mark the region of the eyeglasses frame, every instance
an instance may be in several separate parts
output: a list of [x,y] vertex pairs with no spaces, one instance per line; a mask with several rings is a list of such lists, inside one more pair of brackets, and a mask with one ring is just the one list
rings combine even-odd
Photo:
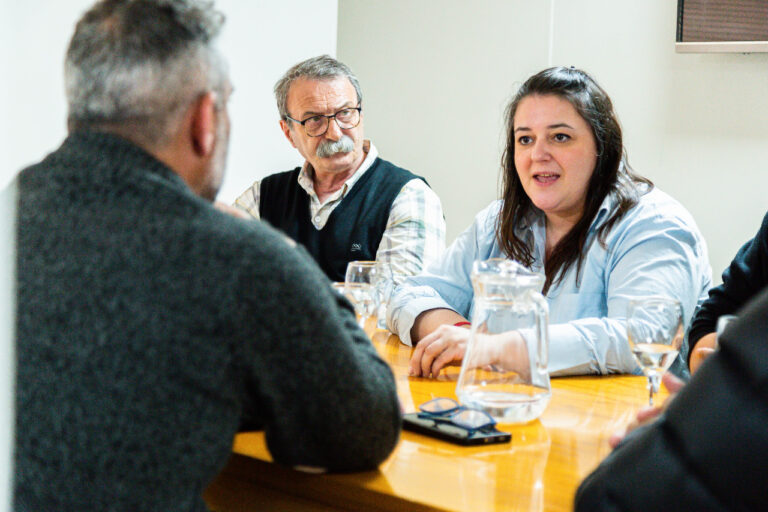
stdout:
[[[496,422],[489,414],[482,410],[461,405],[456,401],[447,397],[438,397],[424,403],[419,406],[419,410],[418,417],[424,419],[430,419],[438,423],[446,423],[455,426],[464,430],[470,435],[476,432],[481,431],[490,427],[495,427]],[[488,422],[477,427],[473,427],[463,424],[455,422],[455,417],[465,411],[473,411],[479,413],[487,418]],[[446,400],[451,402],[454,406],[445,410],[434,412],[424,410],[424,406],[438,400]]]
[[[351,129],[357,127],[362,119],[362,105],[359,103],[357,107],[349,107],[343,108],[330,115],[317,114],[309,117],[302,121],[298,120],[286,115],[286,119],[298,124],[301,125],[305,133],[309,137],[320,137],[327,133],[331,120],[335,121],[340,130]],[[356,124],[347,128],[342,127],[336,117],[340,113],[347,110],[357,110],[359,116]],[[311,119],[312,119],[318,117],[323,117],[327,119],[325,130],[321,133],[316,135],[310,135],[307,131],[305,124]]]

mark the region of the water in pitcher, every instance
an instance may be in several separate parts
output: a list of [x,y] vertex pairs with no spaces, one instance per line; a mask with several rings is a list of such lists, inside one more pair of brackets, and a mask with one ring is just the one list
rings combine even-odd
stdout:
[[480,409],[488,413],[499,423],[525,423],[540,417],[551,396],[548,370],[548,306],[540,293],[543,277],[510,260],[492,259],[474,263],[472,275],[474,297],[471,332],[456,389],[457,396],[463,405]]
[[532,385],[519,385],[520,389],[516,392],[511,390],[499,391],[488,390],[481,386],[470,386],[464,389],[459,397],[460,402],[466,406],[480,409],[488,413],[499,423],[525,423],[537,418],[542,414],[548,403],[551,395],[550,389]]

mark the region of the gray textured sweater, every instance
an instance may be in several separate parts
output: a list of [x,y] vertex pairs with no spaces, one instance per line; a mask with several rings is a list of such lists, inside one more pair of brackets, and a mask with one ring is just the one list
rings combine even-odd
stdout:
[[277,462],[349,470],[373,468],[387,456],[397,442],[400,418],[392,374],[356,323],[347,302],[332,292],[323,274],[303,251],[290,247],[283,237],[261,222],[232,219],[193,194],[176,174],[130,142],[109,134],[75,133],[42,162],[23,171],[19,179],[17,352],[18,357],[15,509],[42,511],[177,511],[206,510],[200,494],[228,459],[234,434],[245,423],[265,429],[269,449]]

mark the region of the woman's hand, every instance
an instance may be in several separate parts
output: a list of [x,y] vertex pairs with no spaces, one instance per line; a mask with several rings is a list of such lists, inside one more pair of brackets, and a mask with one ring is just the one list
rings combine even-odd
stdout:
[[[459,365],[464,358],[470,335],[469,329],[447,325],[442,325],[419,342],[411,358],[409,372],[409,376],[438,377],[441,370],[447,365]],[[524,380],[530,377],[530,366],[525,339],[516,331],[510,331],[498,334],[487,334],[477,333],[473,348],[472,361],[473,368],[495,365],[501,366],[507,371],[518,372]]]
[[470,334],[470,329],[448,325],[442,325],[418,342],[411,358],[409,372],[409,376],[437,377],[441,369],[450,364],[457,365],[461,363],[465,353]]

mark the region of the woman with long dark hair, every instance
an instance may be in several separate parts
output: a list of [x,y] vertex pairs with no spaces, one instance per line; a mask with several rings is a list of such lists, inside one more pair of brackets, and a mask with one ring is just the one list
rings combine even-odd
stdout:
[[[697,304],[705,298],[712,278],[705,243],[691,215],[680,204],[630,169],[623,145],[621,128],[608,95],[588,74],[575,68],[555,67],[536,73],[521,86],[507,108],[507,140],[503,158],[503,197],[478,214],[474,222],[446,251],[441,259],[399,287],[388,309],[388,324],[404,343],[416,346],[411,362],[411,375],[436,376],[444,366],[461,362],[469,334],[467,328],[473,294],[469,275],[474,261],[500,257],[512,259],[545,276],[542,292],[550,305],[550,372],[557,375],[628,372],[637,370],[628,345],[624,320],[627,304],[630,299],[661,295],[680,300],[686,326]],[[525,343],[519,332],[510,342]]]

